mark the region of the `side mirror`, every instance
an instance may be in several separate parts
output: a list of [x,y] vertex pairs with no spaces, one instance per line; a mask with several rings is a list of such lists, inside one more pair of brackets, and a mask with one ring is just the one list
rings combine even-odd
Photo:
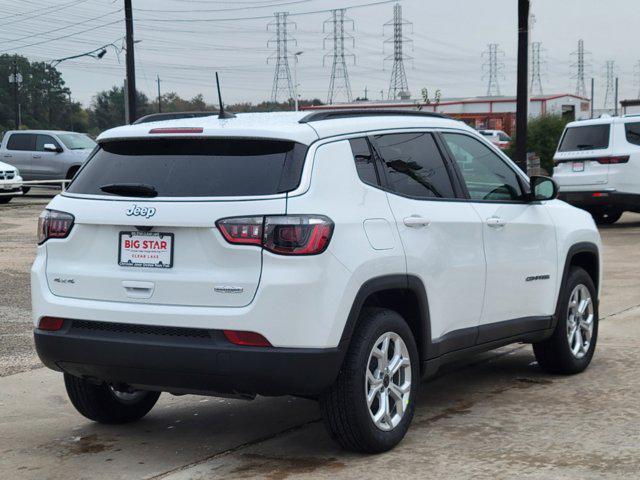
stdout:
[[47,143],[43,145],[43,149],[46,151],[50,152],[54,152],[58,153],[62,151],[62,149],[51,143]]
[[552,178],[544,176],[534,176],[536,175],[530,177],[530,201],[537,201],[552,200],[558,197],[558,187],[556,183]]

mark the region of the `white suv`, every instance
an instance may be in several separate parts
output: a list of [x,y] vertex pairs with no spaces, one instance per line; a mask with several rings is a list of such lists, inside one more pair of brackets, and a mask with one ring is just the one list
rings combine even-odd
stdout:
[[22,189],[23,181],[19,171],[14,167],[6,163],[0,162],[0,204],[4,204],[9,203],[14,196],[19,196],[23,194]]
[[532,343],[540,366],[547,371],[566,374],[580,372],[588,366],[596,345],[600,280],[600,238],[590,215],[555,199],[555,182],[545,177],[526,178],[507,157],[465,124],[432,113],[352,110],[238,115],[232,119],[198,118],[125,126],[100,135],[99,147],[65,192],[54,198],[40,217],[38,254],[31,271],[36,350],[47,367],[63,372],[69,398],[80,413],[97,422],[122,423],[139,419],[151,409],[161,392],[244,397],[291,394],[319,400],[329,432],[346,448],[372,453],[390,449],[404,437],[413,416],[420,380],[449,361],[514,342]]
[[572,122],[567,125],[559,143],[554,159],[555,166],[553,175],[560,187],[560,198],[591,213],[598,224],[614,223],[619,219],[624,211],[640,212],[640,116],[626,116],[624,117],[607,117],[596,119]]

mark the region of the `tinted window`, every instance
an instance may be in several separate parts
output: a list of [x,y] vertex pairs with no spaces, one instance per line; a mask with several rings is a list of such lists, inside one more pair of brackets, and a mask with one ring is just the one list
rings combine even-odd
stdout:
[[400,194],[420,198],[451,198],[455,197],[450,179],[442,157],[432,135],[428,133],[422,132],[418,133],[411,133],[380,135],[374,137],[377,149],[386,166],[386,173],[391,190]]
[[610,124],[604,124],[602,125],[595,125],[576,127],[571,127],[566,129],[561,141],[559,152],[570,151],[600,149],[604,149],[608,147],[609,143]]
[[73,193],[105,195],[99,187],[109,184],[140,183],[153,186],[161,197],[187,197],[268,195],[294,190],[299,184],[307,147],[291,141],[221,138],[217,139],[151,139],[105,142],[70,184],[68,191]]
[[494,152],[478,140],[466,135],[456,134],[442,134],[460,169],[471,198],[478,200],[519,200],[522,196],[522,190],[515,171]]
[[503,132],[499,132],[498,135],[499,140],[502,141],[511,141],[511,137],[510,137],[504,133]]
[[52,144],[57,147],[59,147],[59,145],[57,141],[52,137],[48,135],[37,134],[36,139],[36,143],[35,150],[40,152],[44,152],[45,150],[44,145],[47,144]]
[[640,145],[640,123],[626,123],[625,126],[625,130],[626,138],[628,142],[636,145]]
[[33,151],[35,147],[35,135],[31,134],[26,134],[19,133],[10,135],[7,145],[7,150],[20,150]]
[[361,180],[365,183],[373,185],[379,185],[378,174],[376,168],[374,156],[373,156],[368,142],[366,138],[358,138],[350,140],[351,147],[353,152],[356,169]]

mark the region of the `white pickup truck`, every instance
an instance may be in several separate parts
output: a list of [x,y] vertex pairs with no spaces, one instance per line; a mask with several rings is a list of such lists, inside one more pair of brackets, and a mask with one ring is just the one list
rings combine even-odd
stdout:
[[6,204],[15,196],[23,195],[22,188],[22,178],[17,168],[5,163],[0,162],[0,204]]

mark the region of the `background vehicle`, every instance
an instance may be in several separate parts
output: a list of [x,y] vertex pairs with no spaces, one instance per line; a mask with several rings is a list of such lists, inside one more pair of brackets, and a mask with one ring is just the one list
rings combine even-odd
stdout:
[[512,141],[511,137],[504,132],[500,130],[479,130],[479,133],[494,144],[500,148],[504,150],[510,147]]
[[70,400],[83,415],[98,422],[121,423],[141,418],[154,406],[160,391],[241,397],[290,394],[318,398],[328,431],[346,448],[369,452],[389,450],[403,438],[412,419],[421,377],[460,357],[514,342],[533,342],[537,359],[544,370],[565,374],[581,372],[589,364],[597,342],[600,238],[590,215],[554,199],[557,189],[551,178],[527,177],[501,152],[463,123],[425,112],[356,110],[241,115],[221,122],[215,117],[126,126],[103,133],[99,148],[66,191],[54,198],[40,217],[38,253],[32,269],[32,298],[36,348],[44,364],[63,373]]
[[590,212],[598,223],[614,223],[619,219],[624,211],[640,212],[640,116],[626,116],[624,117],[607,117],[596,119],[572,122],[567,125],[559,143],[554,159],[555,166],[553,176],[560,188],[560,198],[574,205]]
[[0,163],[0,204],[8,203],[14,196],[22,195],[22,178],[18,170],[11,165],[1,162]]
[[4,134],[0,148],[0,159],[5,162],[18,168],[25,181],[71,179],[90,154],[96,144],[93,140],[84,134],[72,132],[39,130],[20,130],[18,131],[8,131]]

